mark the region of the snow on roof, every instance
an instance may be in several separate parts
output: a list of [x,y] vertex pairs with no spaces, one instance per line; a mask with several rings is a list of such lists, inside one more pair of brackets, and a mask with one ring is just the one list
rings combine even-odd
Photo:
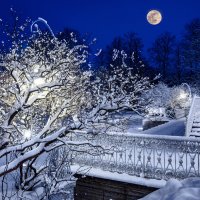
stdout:
[[72,167],[71,165],[71,169],[73,173],[81,174],[81,175],[94,177],[106,179],[117,181],[134,184],[143,185],[143,186],[159,188],[163,187],[166,183],[166,181],[165,180],[161,180],[149,179],[140,177],[132,176],[129,175],[124,173],[120,174],[116,172],[111,172],[100,170],[102,169],[93,168],[86,166],[73,165]]

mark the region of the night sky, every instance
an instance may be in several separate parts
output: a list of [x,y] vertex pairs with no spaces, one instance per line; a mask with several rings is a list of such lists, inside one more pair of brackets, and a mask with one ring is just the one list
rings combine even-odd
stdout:
[[[122,35],[128,32],[136,32],[143,40],[146,49],[148,48],[156,37],[164,31],[168,31],[174,34],[178,37],[184,29],[184,25],[189,22],[194,18],[200,17],[200,0],[33,0],[35,1],[27,0],[0,0],[0,18],[6,19],[9,12],[9,8],[12,7],[25,17],[29,17],[34,20],[40,17],[45,18],[55,33],[62,30],[65,27],[76,29],[83,33],[89,33],[98,39],[98,46],[103,47],[111,42],[114,37]],[[163,14],[163,20],[160,25],[154,26],[149,24],[146,19],[146,13],[152,9],[157,9]]]

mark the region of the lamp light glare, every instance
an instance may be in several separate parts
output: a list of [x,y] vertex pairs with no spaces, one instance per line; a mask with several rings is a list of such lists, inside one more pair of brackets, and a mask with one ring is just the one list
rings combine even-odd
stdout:
[[37,65],[34,65],[33,71],[34,73],[38,73],[39,71],[40,65],[36,64]]
[[39,86],[45,83],[44,79],[42,78],[36,78],[33,82],[34,85]]
[[182,99],[186,99],[187,97],[187,93],[183,91],[180,93],[180,94],[179,98]]
[[31,136],[31,130],[25,130],[23,134],[24,134],[24,138],[27,139],[29,139]]

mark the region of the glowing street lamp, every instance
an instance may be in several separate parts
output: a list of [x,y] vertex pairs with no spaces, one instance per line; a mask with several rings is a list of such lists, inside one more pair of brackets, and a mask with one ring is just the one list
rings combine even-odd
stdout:
[[181,88],[180,93],[178,98],[185,106],[183,107],[188,107],[190,104],[192,99],[192,95],[190,86],[186,83],[184,83],[180,86],[182,86],[182,90]]
[[182,100],[186,100],[187,96],[188,98],[188,93],[184,92],[186,91],[181,90],[180,92],[179,99]]
[[189,98],[189,102],[190,102],[192,98],[192,94],[190,86],[186,83],[182,83],[182,87],[187,87],[187,92],[188,90],[187,95]]

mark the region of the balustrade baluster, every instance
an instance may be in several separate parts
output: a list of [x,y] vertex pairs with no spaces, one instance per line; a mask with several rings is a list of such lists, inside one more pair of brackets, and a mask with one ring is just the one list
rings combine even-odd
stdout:
[[106,150],[100,155],[94,149],[94,156],[89,154],[86,152],[93,148],[86,145],[81,147],[77,146],[72,148],[75,152],[71,154],[75,164],[89,165],[92,167],[96,167],[108,171],[122,173],[126,173],[130,175],[143,176],[148,178],[163,179],[167,180],[172,177],[180,179],[192,176],[200,176],[200,139],[196,139],[180,137],[166,137],[137,135],[130,136],[118,135],[100,134],[92,137],[82,134],[72,134],[69,136],[72,141],[85,141],[89,138],[91,143],[92,142],[97,145],[101,145]]

